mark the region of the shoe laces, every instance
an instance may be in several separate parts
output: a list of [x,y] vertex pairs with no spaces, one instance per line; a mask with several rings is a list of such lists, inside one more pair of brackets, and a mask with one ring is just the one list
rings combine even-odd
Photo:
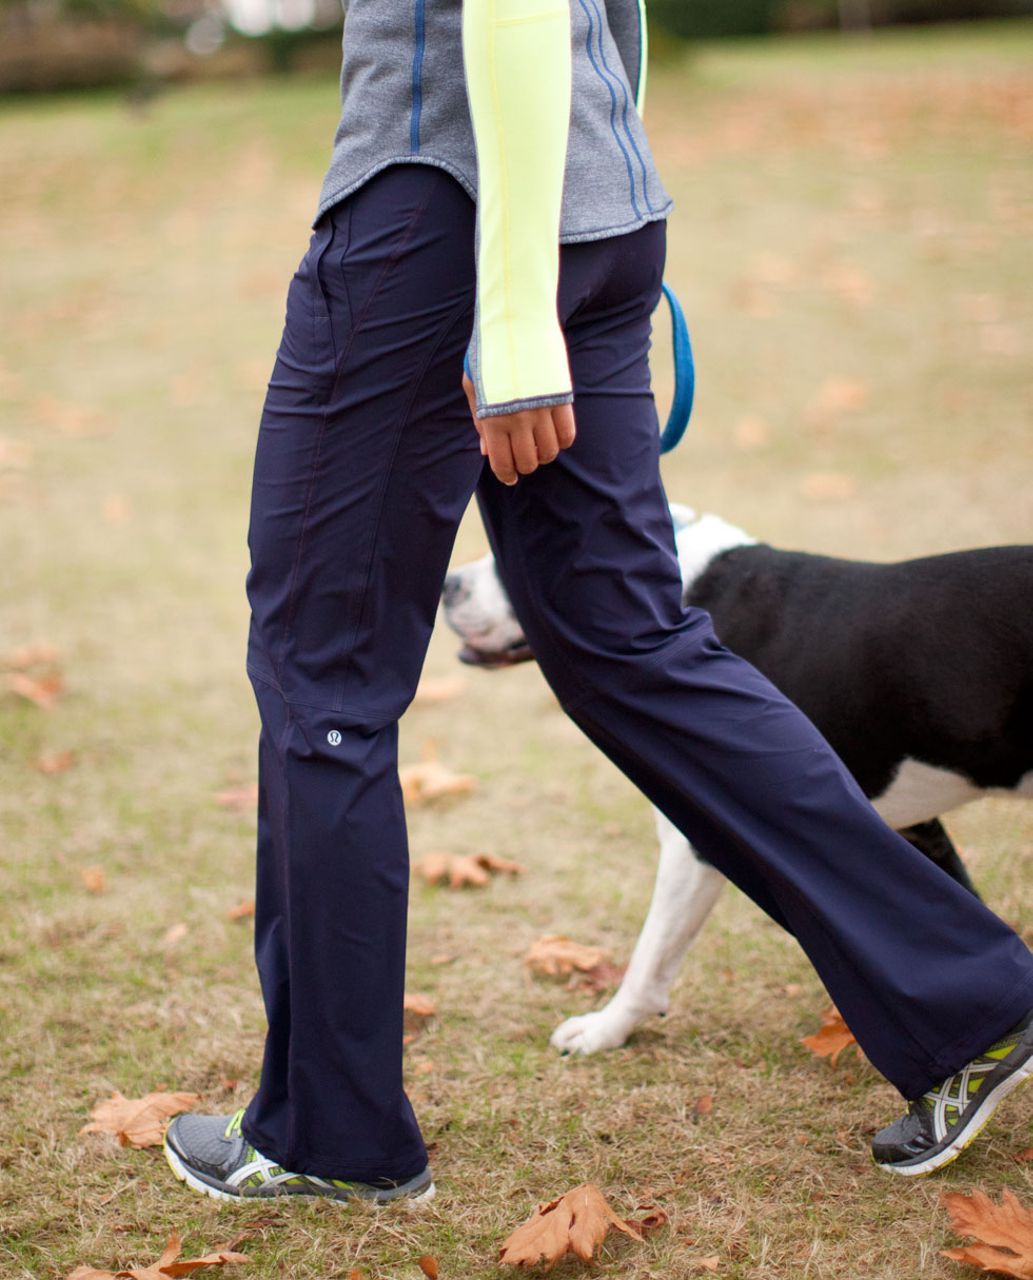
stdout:
[[242,1137],[242,1133],[241,1122],[246,1108],[239,1108],[230,1119],[224,1131],[225,1138]]

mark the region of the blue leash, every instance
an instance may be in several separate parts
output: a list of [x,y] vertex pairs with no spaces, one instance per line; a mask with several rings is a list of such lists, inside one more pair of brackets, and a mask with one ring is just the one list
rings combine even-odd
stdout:
[[686,320],[680,304],[672,289],[664,282],[661,287],[670,309],[672,325],[672,337],[675,379],[674,394],[667,421],[661,433],[660,452],[664,454],[675,448],[682,439],[692,413],[695,393],[695,364]]
[[[695,393],[695,364],[686,320],[680,304],[672,289],[664,281],[661,288],[670,308],[672,327],[672,342],[675,376],[674,395],[666,423],[661,432],[660,453],[664,454],[674,449],[682,439],[692,413]],[[464,357],[464,369],[468,377],[472,377],[468,353]]]

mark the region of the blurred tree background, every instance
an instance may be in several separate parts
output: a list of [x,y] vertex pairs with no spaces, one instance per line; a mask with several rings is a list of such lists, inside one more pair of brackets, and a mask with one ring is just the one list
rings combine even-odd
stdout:
[[[163,81],[331,68],[339,64],[341,0],[0,0],[0,92],[46,91],[125,82],[144,94]],[[898,23],[927,23],[1033,15],[1033,0],[648,0],[656,56],[685,40],[767,35],[785,31],[827,28],[859,29]]]

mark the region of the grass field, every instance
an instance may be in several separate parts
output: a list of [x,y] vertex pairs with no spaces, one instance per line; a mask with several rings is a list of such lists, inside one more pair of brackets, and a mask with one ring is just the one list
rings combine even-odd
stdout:
[[[627,958],[650,894],[655,849],[649,807],[561,714],[535,668],[469,676],[458,702],[413,708],[402,723],[403,762],[434,740],[444,761],[478,776],[471,797],[410,813],[411,852],[486,850],[527,863],[527,875],[463,894],[413,885],[409,989],[431,995],[439,1014],[408,1048],[411,1092],[432,1151],[440,1194],[431,1207],[378,1213],[325,1205],[214,1206],[175,1185],[160,1155],[77,1134],[92,1105],[115,1089],[132,1096],[160,1085],[203,1093],[204,1109],[230,1111],[251,1096],[264,1030],[248,926],[225,913],[252,892],[253,820],[216,804],[214,793],[252,780],[257,719],[243,671],[246,506],[255,430],[292,272],[303,252],[338,110],[335,80],[322,78],[182,89],[134,112],[116,95],[5,103],[0,114],[0,199],[6,310],[0,338],[1,653],[23,645],[56,645],[66,688],[49,712],[13,693],[0,695],[3,849],[0,871],[0,1273],[12,1280],[151,1261],[176,1227],[192,1257],[253,1226],[245,1276],[302,1280],[418,1278],[417,1256],[435,1255],[447,1280],[497,1277],[496,1246],[537,1204],[582,1181],[596,1181],[623,1215],[655,1200],[671,1222],[644,1245],[610,1244],[592,1274],[629,1280],[690,1277],[714,1254],[721,1277],[913,1280],[964,1274],[937,1251],[953,1239],[937,1197],[942,1188],[1011,1188],[1033,1199],[1033,1168],[1011,1158],[1033,1142],[1028,1098],[1003,1111],[979,1146],[940,1178],[914,1185],[876,1173],[867,1157],[868,1134],[898,1113],[900,1098],[868,1065],[848,1055],[834,1072],[801,1049],[826,1000],[800,950],[738,893],[729,890],[685,968],[670,1016],[607,1057],[562,1061],[546,1044],[552,1026],[594,998],[526,977],[520,957],[540,933],[563,932]],[[697,414],[684,444],[662,464],[669,494],[781,545],[881,559],[1032,538],[1029,313],[1033,26],[975,30],[703,47],[651,69],[646,120],[663,176],[674,197],[667,272],[692,322],[700,377]],[[949,823],[989,904],[1029,936],[1033,923],[1033,813],[997,800],[960,811]],[[653,378],[662,413],[671,392],[666,319],[657,318]],[[439,628],[426,671],[453,674],[455,640]],[[461,528],[456,560],[481,554],[484,536],[473,513]],[[74,767],[45,775],[38,760],[74,751]],[[100,865],[105,889],[88,893],[80,869]]]

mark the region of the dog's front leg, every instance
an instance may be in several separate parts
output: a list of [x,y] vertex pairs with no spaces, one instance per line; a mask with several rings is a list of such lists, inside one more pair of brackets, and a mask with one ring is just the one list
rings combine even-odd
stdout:
[[687,951],[713,907],[726,880],[722,874],[696,857],[686,837],[658,810],[654,810],[661,853],[651,906],[620,988],[604,1009],[567,1019],[553,1033],[549,1043],[562,1052],[589,1054],[623,1045],[634,1027],[647,1017],[667,1012],[670,988]]

